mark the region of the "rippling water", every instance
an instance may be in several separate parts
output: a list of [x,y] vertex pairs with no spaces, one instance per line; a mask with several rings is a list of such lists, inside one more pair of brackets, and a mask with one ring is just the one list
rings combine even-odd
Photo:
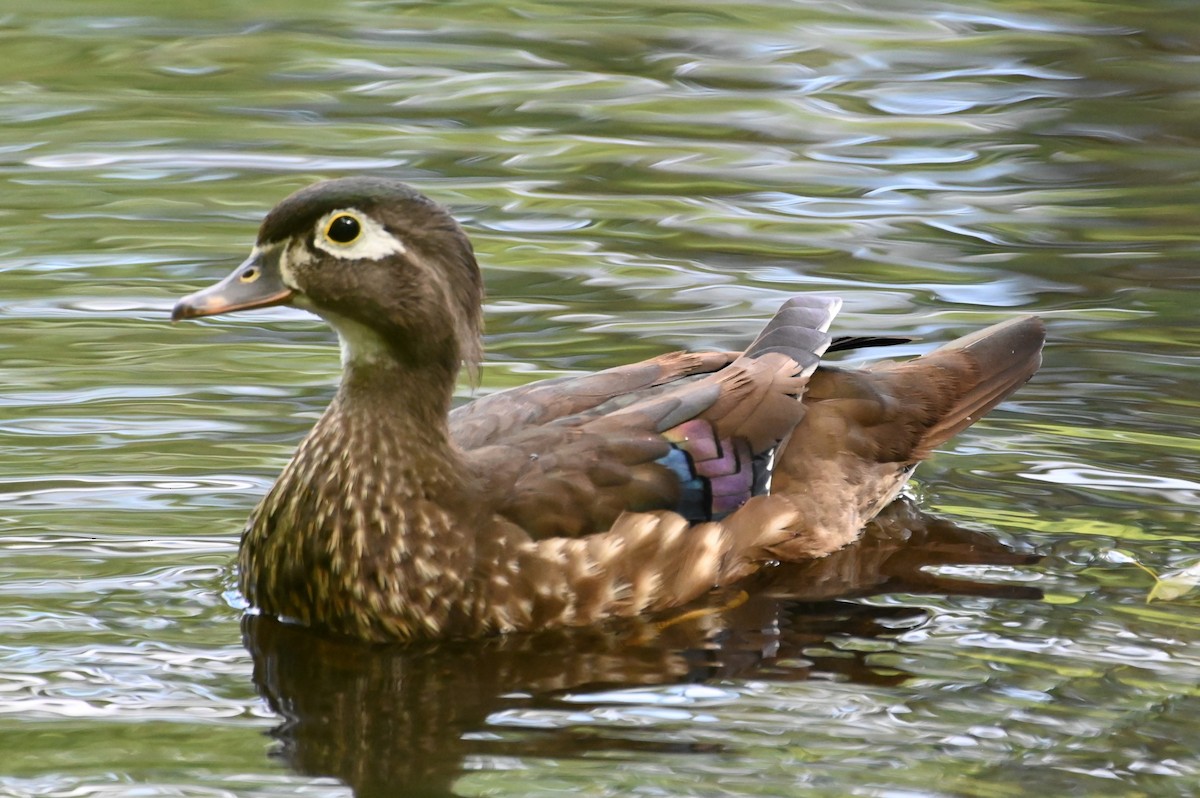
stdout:
[[[1189,2],[734,2],[289,2],[182,4],[49,0],[9,3],[0,19],[0,271],[0,369],[0,795],[464,795],[843,795],[1194,794],[1200,787],[1198,574],[1197,277],[1200,206],[1200,17]],[[902,355],[1019,312],[1044,315],[1051,330],[1044,371],[1016,397],[921,468],[918,497],[933,519],[906,515],[830,561],[782,571],[747,604],[673,625],[413,649],[361,648],[243,616],[230,569],[241,523],[327,400],[338,365],[330,334],[310,316],[281,309],[172,327],[165,323],[174,298],[222,275],[248,250],[258,219],[278,198],[316,178],[372,171],[402,176],[457,211],[476,243],[490,289],[484,391],[682,348],[743,344],[788,294],[815,289],[846,297],[839,331],[921,335]]]

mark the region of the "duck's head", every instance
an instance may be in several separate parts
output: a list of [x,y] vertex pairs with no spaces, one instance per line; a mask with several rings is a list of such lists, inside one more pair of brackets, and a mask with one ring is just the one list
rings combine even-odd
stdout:
[[397,179],[354,176],[317,183],[291,195],[270,211],[261,224],[256,244],[249,257],[221,282],[179,300],[171,317],[178,320],[284,304],[306,309],[326,319],[337,330],[347,365],[389,357],[405,365],[441,364],[456,371],[460,362],[476,363],[480,353],[482,281],[473,250],[464,232],[445,209]]

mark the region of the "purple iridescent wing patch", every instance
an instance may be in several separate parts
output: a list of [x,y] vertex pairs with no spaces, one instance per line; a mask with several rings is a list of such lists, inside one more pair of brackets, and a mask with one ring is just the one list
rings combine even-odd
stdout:
[[680,500],[676,510],[691,521],[718,519],[736,510],[752,496],[765,490],[769,452],[756,457],[745,439],[719,439],[712,425],[704,419],[694,418],[664,432],[663,437],[673,445],[671,451],[657,462],[672,470],[679,479],[681,490]]

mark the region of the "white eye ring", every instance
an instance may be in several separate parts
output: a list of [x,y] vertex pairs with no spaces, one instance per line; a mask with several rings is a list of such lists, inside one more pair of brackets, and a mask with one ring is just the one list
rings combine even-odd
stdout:
[[354,208],[339,208],[326,214],[316,223],[313,245],[318,249],[341,260],[377,260],[396,254],[406,253],[405,244],[374,218]]

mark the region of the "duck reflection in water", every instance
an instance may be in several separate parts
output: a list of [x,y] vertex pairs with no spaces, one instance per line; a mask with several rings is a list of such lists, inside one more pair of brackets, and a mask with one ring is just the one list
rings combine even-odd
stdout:
[[917,608],[875,606],[845,600],[887,592],[1037,600],[1042,593],[1032,586],[971,581],[938,575],[928,568],[949,565],[1029,565],[1039,557],[1010,549],[986,535],[921,513],[902,499],[885,510],[856,543],[825,558],[766,569],[746,591],[727,591],[685,611],[604,627],[421,645],[376,645],[328,636],[264,616],[246,616],[244,640],[254,659],[256,685],[272,710],[285,719],[272,733],[279,741],[278,756],[299,773],[340,779],[360,796],[447,795],[472,758],[541,756],[559,758],[597,751],[713,751],[712,745],[626,738],[591,727],[581,736],[566,725],[511,734],[512,726],[491,723],[498,713],[581,710],[579,701],[565,701],[571,694],[626,689],[637,686],[697,684],[712,680],[760,678],[796,682],[818,674],[864,684],[899,684],[910,677],[892,666],[873,667],[872,654],[856,651],[814,657],[813,648],[836,648],[843,636],[884,640],[925,623],[926,614]]

